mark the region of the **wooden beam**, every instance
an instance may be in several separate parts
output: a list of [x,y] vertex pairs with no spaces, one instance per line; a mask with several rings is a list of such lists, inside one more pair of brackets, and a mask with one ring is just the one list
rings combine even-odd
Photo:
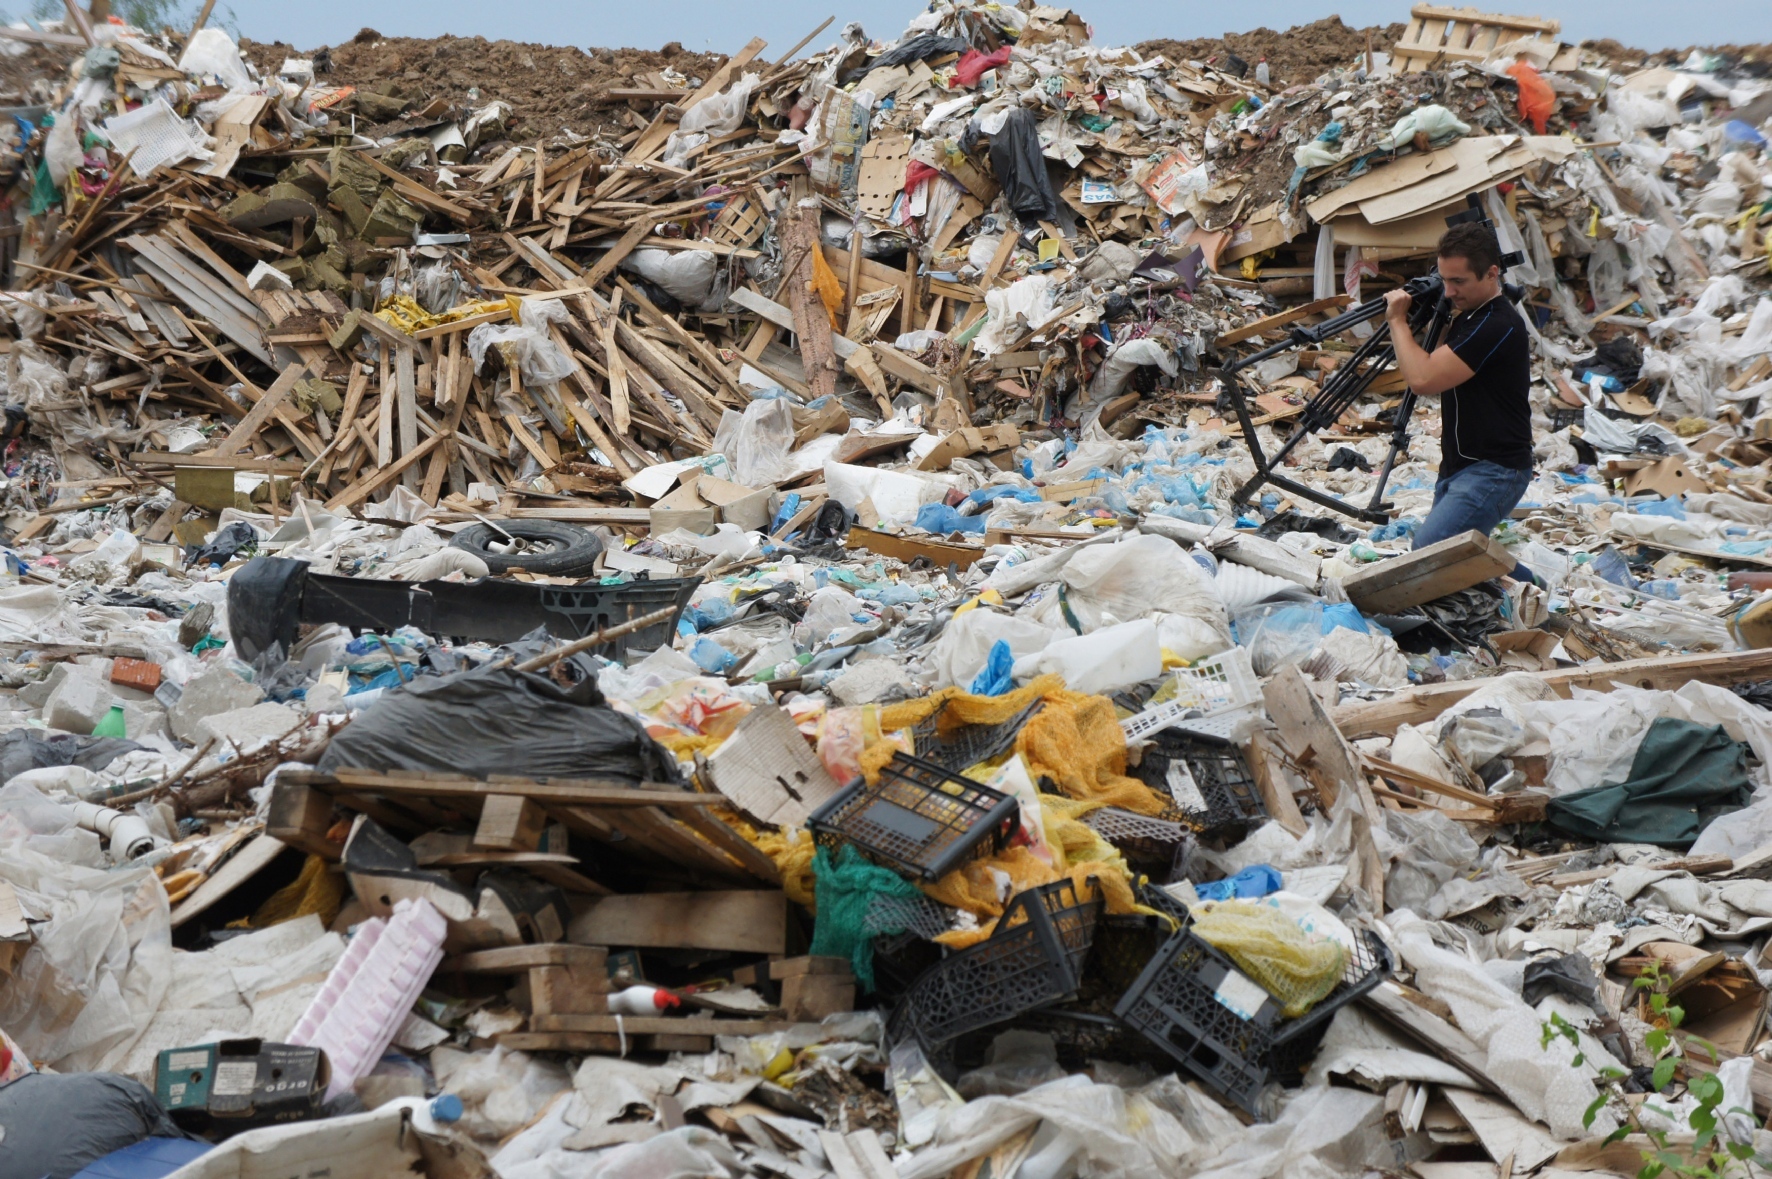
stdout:
[[578,944],[651,948],[681,948],[784,955],[787,951],[787,901],[784,893],[773,889],[636,894],[604,897],[572,921],[568,940]]
[[[1692,681],[1727,685],[1772,677],[1772,648],[1727,653],[1669,656],[1590,665],[1544,672],[1523,672],[1541,680],[1565,698],[1575,686],[1604,692],[1615,684],[1670,691]],[[1427,686],[1402,692],[1382,700],[1341,705],[1332,713],[1336,726],[1350,739],[1393,735],[1401,724],[1423,724],[1492,681],[1479,679]]]

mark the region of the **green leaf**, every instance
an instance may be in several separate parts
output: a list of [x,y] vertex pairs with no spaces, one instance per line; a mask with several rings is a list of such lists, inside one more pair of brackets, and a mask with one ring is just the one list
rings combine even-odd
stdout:
[[1745,1160],[1754,1156],[1755,1150],[1753,1144],[1729,1142],[1724,1145],[1727,1153],[1737,1160]]
[[1621,1125],[1605,1138],[1603,1144],[1608,1145],[1619,1141],[1628,1136],[1630,1129],[1628,1125]]
[[1703,1105],[1691,1111],[1688,1118],[1689,1124],[1702,1135],[1713,1134],[1717,1123],[1717,1118],[1710,1108]]
[[1645,1036],[1645,1046],[1650,1053],[1658,1056],[1671,1044],[1671,1038],[1668,1032],[1661,1029],[1651,1029]]
[[1638,1173],[1638,1179],[1657,1179],[1665,1169],[1665,1164],[1653,1158],[1648,1158]]
[[1585,1053],[1577,1052],[1573,1058],[1572,1063],[1574,1067],[1581,1067],[1585,1062]]
[[1707,1109],[1712,1108],[1724,1097],[1722,1082],[1713,1074],[1701,1074],[1692,1078],[1688,1085],[1689,1091],[1698,1102]]
[[1655,1064],[1652,1075],[1652,1090],[1659,1092],[1666,1088],[1672,1079],[1677,1062],[1673,1057],[1664,1057]]
[[1584,1128],[1591,1128],[1599,1112],[1607,1102],[1609,1094],[1602,1092],[1589,1105],[1584,1112],[1583,1119]]

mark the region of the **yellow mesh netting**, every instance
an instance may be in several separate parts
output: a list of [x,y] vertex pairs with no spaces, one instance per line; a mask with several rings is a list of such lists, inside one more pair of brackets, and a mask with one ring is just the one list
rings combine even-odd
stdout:
[[310,914],[316,914],[324,925],[329,925],[337,916],[344,901],[344,882],[341,875],[328,871],[327,862],[319,856],[309,855],[296,879],[273,894],[249,917],[229,923],[229,928],[261,929]]
[[[1064,794],[1074,799],[1155,816],[1165,810],[1163,800],[1143,783],[1125,774],[1126,744],[1111,701],[1106,698],[1066,690],[1060,676],[1042,676],[1021,689],[998,696],[977,696],[955,687],[881,709],[880,728],[891,732],[911,727],[945,706],[938,731],[976,724],[998,724],[1010,719],[1038,698],[1045,700],[1043,706],[1018,734],[1015,744],[1035,778],[1048,777]],[[872,782],[897,747],[882,740],[869,745],[861,757],[862,770]]]
[[730,808],[710,807],[709,814],[731,827],[743,838],[772,860],[782,877],[782,887],[789,900],[815,911],[815,879],[813,871],[815,844],[809,832],[793,828],[779,830],[759,829]]
[[1133,877],[1120,852],[1080,819],[1101,804],[1041,795],[1042,825],[1056,861],[1049,864],[1026,846],[1013,846],[1000,855],[968,863],[923,890],[936,901],[968,911],[981,919],[980,929],[947,932],[936,939],[954,949],[965,948],[989,937],[1005,908],[1000,880],[1003,875],[1011,882],[1006,895],[1011,899],[1023,891],[1068,878],[1074,882],[1081,895],[1094,895],[1093,891],[1085,892],[1085,882],[1093,877],[1110,914],[1159,913],[1138,904],[1133,889]]
[[1245,901],[1200,903],[1192,908],[1194,934],[1229,956],[1252,979],[1282,1003],[1284,1016],[1291,1018],[1304,1014],[1333,990],[1343,974],[1346,949],[1331,938],[1313,941],[1298,925],[1274,906]]

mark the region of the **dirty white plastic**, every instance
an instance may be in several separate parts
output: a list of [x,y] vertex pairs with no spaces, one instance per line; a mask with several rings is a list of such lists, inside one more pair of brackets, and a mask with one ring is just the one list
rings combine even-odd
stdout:
[[1104,694],[1160,676],[1162,670],[1160,645],[1156,625],[1147,618],[1052,642],[1041,652],[1015,660],[1013,676],[1022,682],[1043,674],[1058,673],[1071,690],[1091,694]]
[[464,1107],[460,1097],[452,1093],[442,1093],[434,1098],[412,1097],[399,1098],[379,1108],[384,1109],[391,1107],[409,1110],[413,1127],[422,1133],[435,1136],[447,1134],[449,1127],[460,1121],[464,1113]]
[[407,899],[397,903],[391,920],[373,919],[363,924],[288,1038],[291,1043],[325,1050],[333,1069],[327,1099],[347,1091],[374,1067],[441,959],[448,923],[428,901]]
[[96,833],[108,840],[112,861],[119,864],[134,860],[154,850],[156,842],[145,823],[140,817],[82,801],[73,805],[75,821],[82,828]]
[[664,989],[642,984],[629,987],[608,997],[608,1009],[610,1013],[635,1016],[653,1016],[671,1008],[679,1006],[681,1002],[676,995]]
[[1209,715],[1255,703],[1262,699],[1260,682],[1253,670],[1247,648],[1234,647],[1200,661],[1195,667],[1178,669],[1173,674],[1179,690],[1174,698],[1123,720],[1121,726],[1128,742],[1145,738],[1178,722],[1190,711],[1199,710]]

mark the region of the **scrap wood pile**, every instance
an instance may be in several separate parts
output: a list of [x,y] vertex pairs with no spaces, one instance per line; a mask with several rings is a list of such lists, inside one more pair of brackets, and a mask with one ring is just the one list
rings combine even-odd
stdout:
[[[826,51],[653,63],[586,97],[601,113],[553,135],[506,100],[337,77],[329,51],[253,63],[218,29],[175,40],[114,23],[0,33],[66,55],[8,148],[18,232],[7,239],[7,558],[0,604],[0,1121],[28,1173],[66,1175],[115,1150],[153,1153],[182,1177],[237,1174],[248,1154],[345,1175],[991,1177],[1636,1174],[1657,1154],[1734,1175],[1771,1162],[1764,950],[1772,897],[1772,497],[1769,88],[1751,54],[1627,59],[1561,43],[1555,22],[1417,5],[1404,29],[1302,77],[1300,60],[1098,47],[1074,12],[961,4],[928,11],[890,43],[850,26]],[[1532,329],[1537,475],[1512,520],[1411,551],[1442,453],[1433,409],[1406,431],[1381,519],[1317,509],[1369,500],[1399,426],[1399,373],[1292,441],[1288,493],[1251,482],[1362,339],[1337,330],[1237,371],[1235,363],[1430,269],[1447,219],[1473,209],[1495,224]]]

